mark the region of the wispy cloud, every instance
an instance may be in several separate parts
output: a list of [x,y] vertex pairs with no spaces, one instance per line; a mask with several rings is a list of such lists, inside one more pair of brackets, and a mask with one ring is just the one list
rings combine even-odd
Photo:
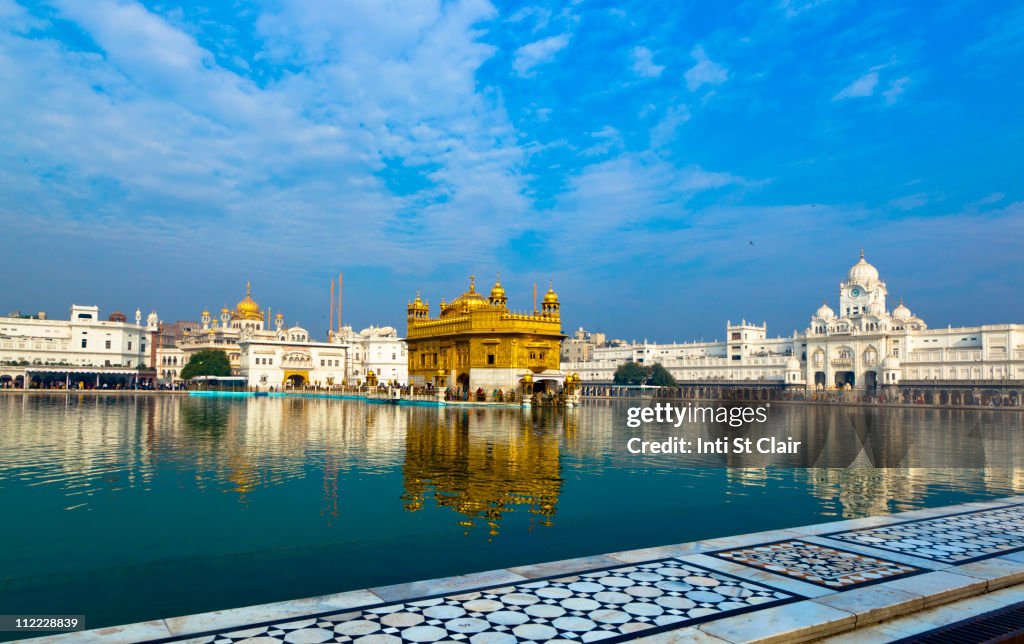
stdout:
[[533,74],[536,67],[552,61],[558,53],[567,47],[570,41],[569,34],[563,33],[529,43],[518,48],[514,53],[513,68],[519,76],[529,76]]
[[910,78],[906,76],[894,80],[890,83],[887,89],[881,93],[887,104],[892,104],[898,101],[905,92],[910,83]]
[[841,90],[833,97],[833,101],[838,101],[850,98],[868,97],[873,95],[878,84],[879,78],[877,72],[872,71],[865,74],[852,82]]
[[661,148],[671,143],[675,138],[681,126],[691,119],[691,112],[685,104],[671,106],[662,118],[651,131],[650,138],[650,144],[653,149]]
[[660,76],[664,70],[666,66],[654,64],[653,59],[653,52],[648,48],[641,46],[637,46],[631,52],[632,66],[633,70],[637,75],[648,78],[656,78]]
[[591,133],[591,137],[597,141],[594,144],[584,149],[582,153],[585,157],[601,156],[623,148],[624,144],[620,131],[614,127],[606,125],[598,130]]
[[696,62],[685,74],[686,83],[689,90],[694,92],[704,85],[720,85],[728,81],[729,73],[727,68],[711,60],[701,45],[697,45],[691,51],[691,55]]
[[932,200],[927,193],[916,193],[904,196],[889,201],[887,206],[902,211],[908,211],[920,208],[928,204]]

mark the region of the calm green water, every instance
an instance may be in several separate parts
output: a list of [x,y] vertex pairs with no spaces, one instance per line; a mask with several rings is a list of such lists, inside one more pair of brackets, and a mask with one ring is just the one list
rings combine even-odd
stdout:
[[171,616],[536,562],[1002,496],[1024,489],[1024,422],[1018,412],[954,412],[918,409],[880,410],[775,405],[754,435],[800,439],[803,450],[794,456],[723,456],[631,455],[625,450],[628,438],[719,437],[738,431],[712,425],[627,429],[625,405],[589,404],[575,410],[400,407],[329,399],[28,396],[0,394],[0,613],[85,613],[89,627]]

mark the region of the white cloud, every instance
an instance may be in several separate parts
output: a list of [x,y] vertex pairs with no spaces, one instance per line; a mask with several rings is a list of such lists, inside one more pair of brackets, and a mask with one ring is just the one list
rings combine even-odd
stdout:
[[855,80],[839,92],[833,97],[833,101],[843,100],[848,98],[872,96],[878,83],[878,73],[872,71]]
[[697,63],[685,73],[685,78],[688,89],[692,92],[696,91],[705,84],[714,85],[720,85],[727,81],[729,74],[728,69],[722,65],[715,62],[708,58],[705,51],[700,44],[692,48],[691,55]]
[[[301,256],[306,267],[337,261],[339,249],[359,249],[347,255],[346,263],[417,270],[429,265],[442,248],[454,262],[489,256],[528,220],[523,151],[503,106],[477,83],[476,70],[497,51],[481,41],[481,27],[498,15],[493,6],[480,0],[441,3],[353,1],[345,12],[329,11],[323,0],[294,0],[259,18],[259,36],[266,43],[265,60],[295,71],[260,83],[224,68],[193,36],[136,2],[61,3],[61,18],[76,22],[103,52],[82,52],[49,38],[29,38],[0,29],[0,83],[6,99],[0,103],[0,175],[6,186],[0,220],[79,231],[83,239],[100,235],[174,254],[175,240],[188,239],[193,253],[236,264],[260,257],[260,265],[299,268],[288,259]],[[413,191],[391,190],[385,169],[392,166],[421,177]],[[458,223],[485,211],[493,225],[474,229]],[[226,254],[217,240],[234,240]],[[466,257],[450,257],[452,247]]]
[[513,67],[518,76],[528,76],[532,75],[534,68],[542,64],[552,61],[558,52],[568,46],[570,39],[569,34],[563,33],[526,44],[516,50],[514,54]]
[[898,210],[905,211],[915,210],[928,204],[932,199],[925,193],[916,193],[894,199],[888,202],[889,206]]
[[653,62],[653,53],[649,48],[638,46],[631,51],[631,56],[633,63],[633,71],[640,76],[651,78],[659,77],[665,68],[663,65],[658,65]]
[[598,130],[590,133],[590,136],[597,141],[595,144],[583,150],[581,154],[588,157],[593,156],[602,156],[614,150],[619,150],[624,147],[624,143],[621,134],[618,129],[606,125]]
[[658,122],[652,130],[650,135],[651,147],[655,149],[661,148],[672,142],[675,138],[680,127],[690,119],[691,115],[687,105],[680,104],[669,108],[666,112],[665,116]]
[[887,104],[892,104],[899,100],[905,91],[910,82],[910,78],[906,76],[894,80],[890,83],[888,88],[881,93]]
[[516,11],[507,18],[508,22],[517,23],[529,22],[532,23],[532,31],[536,32],[548,26],[552,16],[551,10],[541,7],[530,6],[524,7]]

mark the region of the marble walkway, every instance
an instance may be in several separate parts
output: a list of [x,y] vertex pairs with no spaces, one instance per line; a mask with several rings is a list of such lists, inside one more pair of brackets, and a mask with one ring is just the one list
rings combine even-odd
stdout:
[[462,642],[481,644],[558,641],[793,642],[830,638],[836,641],[889,641],[1024,599],[1024,588],[1009,588],[1024,581],[1024,496],[630,551],[398,585],[40,638],[32,642],[117,644],[131,642],[211,644]]

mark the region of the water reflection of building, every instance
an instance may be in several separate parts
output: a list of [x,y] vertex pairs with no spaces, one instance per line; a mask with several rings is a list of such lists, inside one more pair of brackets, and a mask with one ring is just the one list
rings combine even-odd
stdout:
[[[410,426],[407,433],[403,499],[407,510],[418,511],[426,506],[431,494],[437,506],[452,509],[465,516],[459,523],[469,529],[481,523],[486,524],[490,535],[495,536],[506,513],[524,510],[531,515],[530,524],[551,525],[561,490],[559,435],[555,428],[536,428],[531,415],[524,415],[518,410],[447,410],[421,417],[420,422]],[[557,410],[542,410],[546,413],[557,414]]]

